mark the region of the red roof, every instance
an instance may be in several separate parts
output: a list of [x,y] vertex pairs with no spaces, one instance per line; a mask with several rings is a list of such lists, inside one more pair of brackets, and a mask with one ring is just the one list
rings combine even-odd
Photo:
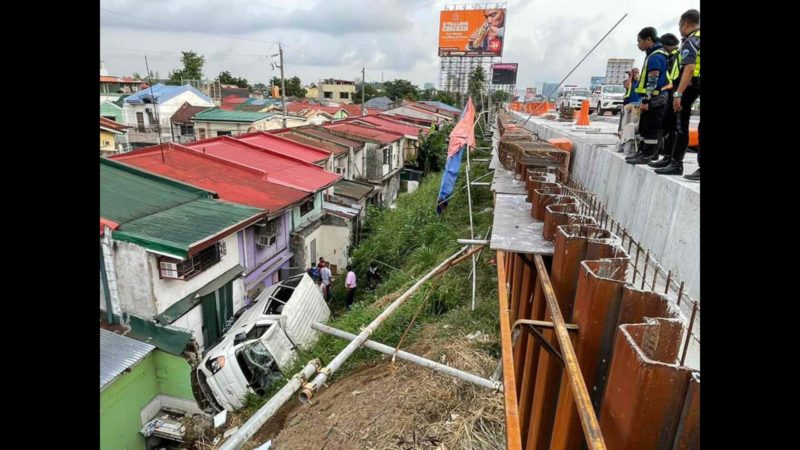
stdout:
[[133,79],[135,78],[129,77],[106,76],[105,76],[100,76],[100,82],[113,83],[139,83],[142,81]]
[[417,124],[428,127],[436,121],[431,119],[417,118],[409,116],[398,114],[388,114],[382,113],[377,115],[379,117],[383,117],[398,120],[405,122]]
[[118,228],[119,224],[109,219],[106,219],[102,217],[100,217],[100,236],[104,236],[104,227],[107,226],[111,229],[114,230]]
[[163,163],[159,146],[153,146],[114,156],[111,158],[148,171],[218,193],[220,199],[267,210],[272,213],[300,202],[309,195],[306,191],[295,189],[270,180],[269,173],[241,165],[209,154],[205,154],[177,144],[165,146]]
[[293,157],[280,154],[280,153],[226,136],[222,136],[191,143],[185,146],[195,151],[212,155],[224,160],[265,172],[267,180],[307,192],[314,192],[328,187],[341,177],[341,175],[331,173],[311,163],[307,163]]
[[100,117],[100,127],[107,128],[116,131],[123,132],[128,129],[132,127],[120,124],[112,120],[106,118]]
[[281,153],[282,154],[297,158],[303,161],[315,164],[329,159],[330,153],[326,151],[306,144],[287,139],[278,135],[261,132],[239,135],[236,139]]
[[250,98],[245,98],[233,95],[225,96],[222,100],[223,103],[232,104],[240,104],[245,102]]
[[402,139],[405,135],[395,132],[377,128],[370,128],[349,123],[338,122],[338,123],[328,125],[324,125],[324,127],[331,130],[338,131],[366,138],[377,141],[383,144],[388,144]]
[[306,135],[289,130],[275,133],[272,134],[278,135],[286,139],[329,152],[337,156],[347,153],[347,148],[319,138],[316,139]]
[[[376,126],[382,129],[395,132],[400,133],[406,136],[412,136],[415,140],[419,135],[420,131],[425,129],[421,127],[413,125],[400,123],[398,121],[374,116],[364,116],[353,119],[351,121],[356,123],[361,122],[365,122],[371,125]],[[350,122],[350,118],[346,121]]]

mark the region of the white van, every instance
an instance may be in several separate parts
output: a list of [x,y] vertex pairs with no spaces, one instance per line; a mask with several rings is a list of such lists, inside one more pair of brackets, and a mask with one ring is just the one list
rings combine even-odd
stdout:
[[589,90],[582,88],[572,88],[574,89],[565,90],[560,92],[556,102],[556,108],[559,109],[563,107],[569,107],[578,109],[582,107],[583,100],[589,99],[590,95]]
[[590,111],[593,110],[599,115],[603,115],[607,111],[612,111],[612,114],[616,115],[621,111],[623,100],[626,90],[622,85],[600,85],[595,88],[591,95],[590,106]]
[[231,411],[241,408],[246,395],[251,392],[262,396],[275,381],[284,377],[282,372],[296,357],[295,348],[307,349],[316,339],[318,333],[310,327],[314,322],[328,322],[330,311],[316,283],[305,272],[272,286],[262,293],[251,303],[236,313],[236,320],[218,344],[208,350],[197,368],[197,380],[202,392],[217,411],[224,409]]

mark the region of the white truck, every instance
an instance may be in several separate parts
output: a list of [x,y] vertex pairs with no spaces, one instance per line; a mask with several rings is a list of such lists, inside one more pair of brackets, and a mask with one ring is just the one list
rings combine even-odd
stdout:
[[590,98],[590,109],[597,113],[599,115],[603,115],[606,111],[610,111],[615,115],[621,111],[623,100],[626,90],[622,85],[598,85],[593,91]]
[[247,393],[264,394],[274,382],[284,377],[283,371],[296,357],[296,348],[306,349],[317,339],[317,332],[310,327],[314,322],[328,322],[330,311],[318,286],[306,273],[290,278],[269,288],[258,296],[253,302],[236,313],[237,318],[218,344],[207,350],[196,371],[198,383],[202,392],[217,412],[223,409],[231,411],[241,408]]

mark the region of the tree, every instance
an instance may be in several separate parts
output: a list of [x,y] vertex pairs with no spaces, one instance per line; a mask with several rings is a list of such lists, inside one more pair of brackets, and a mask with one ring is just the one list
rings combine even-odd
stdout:
[[133,79],[138,81],[139,80],[143,80],[138,72],[134,72],[132,76]]
[[446,161],[447,145],[448,136],[455,124],[444,124],[437,127],[436,131],[431,132],[420,140],[420,144],[417,159],[417,164],[426,174],[432,171],[440,171],[444,169]]
[[396,79],[393,81],[384,82],[384,95],[393,100],[404,99],[417,100],[418,96],[418,92],[417,87],[413,85],[410,81],[402,79]]
[[492,96],[493,102],[498,103],[500,103],[505,102],[509,100],[509,95],[507,92],[503,91],[495,91]]
[[[374,98],[382,95],[377,89],[367,82],[364,87],[364,103]],[[357,82],[356,87],[356,92],[353,97],[352,101],[357,104],[361,104],[361,96],[362,84]]]
[[[286,96],[290,97],[292,96],[300,98],[304,98],[307,90],[302,87],[302,83],[300,78],[296,76],[293,77],[285,80]],[[281,79],[278,77],[272,77],[271,84],[278,87],[280,90],[281,84]]]
[[180,85],[183,80],[200,80],[203,78],[203,74],[202,70],[205,62],[205,57],[192,51],[183,51],[181,60],[183,64],[183,69],[171,71],[169,77],[168,84],[175,85]]
[[238,77],[233,77],[229,71],[224,71],[219,74],[217,79],[221,84],[234,85],[240,88],[249,88],[249,85],[246,79]]
[[476,112],[481,111],[483,106],[482,97],[485,90],[486,75],[482,66],[478,66],[469,74],[468,87],[468,94],[472,97]]

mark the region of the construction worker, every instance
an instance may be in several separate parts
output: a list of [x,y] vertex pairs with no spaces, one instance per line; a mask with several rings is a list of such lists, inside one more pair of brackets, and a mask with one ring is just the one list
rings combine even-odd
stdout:
[[623,105],[618,130],[620,134],[625,125],[630,122],[633,106],[627,106],[630,104],[636,104],[640,101],[639,96],[634,90],[635,86],[638,82],[639,78],[639,68],[634,68],[630,71],[626,72],[627,78],[623,82],[623,86],[626,90],[625,96],[623,98]]
[[[683,171],[683,159],[687,150],[689,139],[689,128],[692,105],[700,95],[700,12],[692,9],[685,12],[679,19],[679,30],[683,38],[678,57],[680,76],[679,81],[675,81],[676,88],[674,94],[673,107],[678,114],[678,131],[671,162],[657,173],[681,175]],[[684,178],[698,182],[700,178],[700,167],[691,175],[685,175]],[[698,149],[698,167],[700,164],[700,153]],[[698,133],[700,127],[698,122]]]
[[668,55],[659,41],[656,29],[652,27],[646,27],[641,30],[637,37],[637,45],[646,55],[639,81],[634,89],[641,97],[639,128],[644,144],[634,155],[625,158],[628,164],[647,164],[657,156],[659,139],[662,132],[662,124],[664,112],[666,108],[666,95],[663,91],[663,87],[667,85],[667,63]]
[[659,154],[663,156],[659,161],[655,161],[648,164],[650,167],[657,168],[656,173],[661,174],[673,174],[668,171],[662,170],[671,163],[672,154],[677,132],[677,114],[673,107],[673,99],[674,87],[677,87],[678,79],[680,73],[678,63],[678,50],[679,42],[677,37],[672,34],[668,33],[660,36],[660,41],[663,46],[665,51],[669,54],[668,61],[667,84],[663,89],[667,94],[667,101],[663,121],[663,138],[659,146]]

